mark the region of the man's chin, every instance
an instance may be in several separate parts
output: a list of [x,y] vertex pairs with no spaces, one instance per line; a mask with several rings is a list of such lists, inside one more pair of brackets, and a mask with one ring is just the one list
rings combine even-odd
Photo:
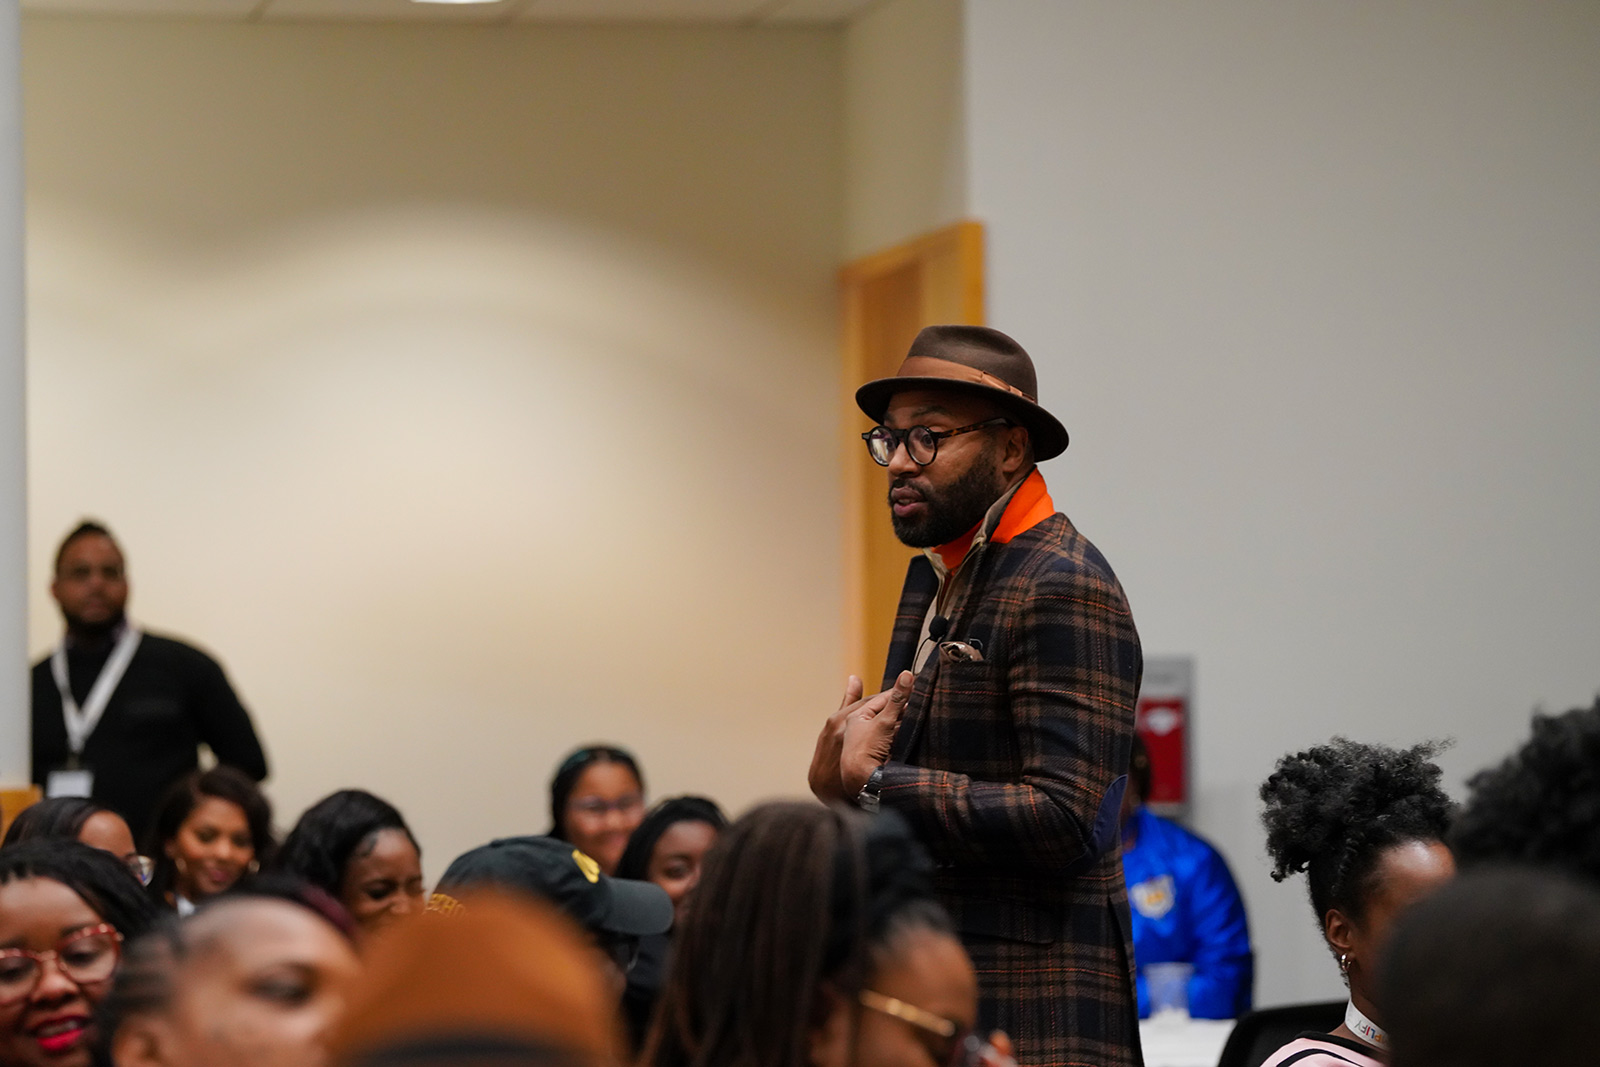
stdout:
[[906,546],[919,549],[930,548],[945,541],[934,538],[934,534],[926,522],[914,522],[891,516],[891,523],[896,537]]
[[75,634],[90,638],[106,636],[115,631],[124,619],[125,613],[117,612],[107,616],[90,615],[92,616],[74,615],[63,613],[68,629]]

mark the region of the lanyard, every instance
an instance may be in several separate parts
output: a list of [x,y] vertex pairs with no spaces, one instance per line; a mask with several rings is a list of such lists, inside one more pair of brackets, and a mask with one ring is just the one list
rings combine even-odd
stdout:
[[136,627],[128,623],[86,697],[84,705],[80,708],[71,691],[68,674],[65,642],[57,646],[51,656],[51,671],[60,695],[70,752],[75,759],[81,756],[87,741],[101,719],[112,695],[122,679],[139,645],[142,635]]
[[1374,1023],[1359,1010],[1352,1000],[1348,1003],[1345,1018],[1345,1025],[1358,1037],[1367,1043],[1381,1050],[1388,1050],[1389,1039],[1385,1031]]

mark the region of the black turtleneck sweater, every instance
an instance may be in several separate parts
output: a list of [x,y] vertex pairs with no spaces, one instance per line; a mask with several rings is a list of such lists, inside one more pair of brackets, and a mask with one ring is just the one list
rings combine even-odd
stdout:
[[[231,765],[259,780],[267,776],[266,760],[249,716],[216,660],[186,643],[145,632],[97,727],[86,742],[82,763],[94,772],[93,798],[123,815],[142,844],[163,793],[171,784],[198,767],[198,744],[208,745],[220,763]],[[32,779],[43,787],[50,771],[62,767],[70,756],[61,701],[47,656],[32,671]],[[109,639],[94,646],[67,649],[69,686],[80,707],[114,647]]]

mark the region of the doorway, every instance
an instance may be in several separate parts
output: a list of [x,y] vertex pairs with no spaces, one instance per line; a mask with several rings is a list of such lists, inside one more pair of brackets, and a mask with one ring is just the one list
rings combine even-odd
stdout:
[[984,324],[984,235],[981,223],[967,220],[851,262],[841,270],[844,351],[842,401],[847,412],[843,479],[845,487],[845,635],[847,669],[863,678],[868,693],[875,691],[883,669],[906,568],[915,551],[902,544],[892,533],[885,502],[885,472],[871,460],[856,437],[873,425],[854,404],[854,391],[863,382],[895,373],[919,329],[930,324]]

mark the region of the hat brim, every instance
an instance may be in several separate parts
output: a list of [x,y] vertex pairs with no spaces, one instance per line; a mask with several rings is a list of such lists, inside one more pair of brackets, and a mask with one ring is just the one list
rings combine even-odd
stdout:
[[614,878],[608,879],[611,892],[610,908],[601,922],[602,927],[611,932],[635,936],[646,936],[666,933],[672,927],[674,912],[671,900],[663,889],[651,882]]
[[1029,431],[1036,461],[1048,460],[1062,454],[1069,445],[1069,434],[1062,423],[1042,407],[1024,398],[981,383],[967,382],[939,377],[898,376],[871,381],[857,389],[855,396],[858,406],[869,418],[881,423],[891,397],[900,392],[919,389],[961,393],[989,399],[1012,415]]

